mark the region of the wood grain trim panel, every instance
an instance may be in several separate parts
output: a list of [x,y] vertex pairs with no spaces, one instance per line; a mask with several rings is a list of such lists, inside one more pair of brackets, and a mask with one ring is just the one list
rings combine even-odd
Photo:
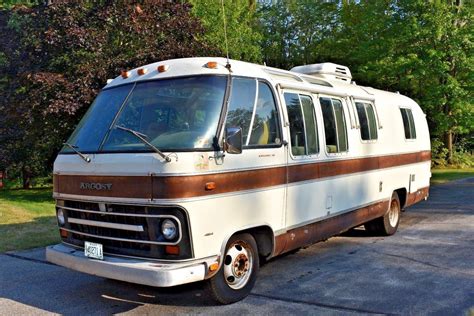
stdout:
[[276,256],[292,250],[318,242],[327,239],[332,236],[339,234],[353,227],[355,227],[374,219],[384,215],[388,209],[389,204],[389,200],[387,200],[364,207],[320,221],[293,229],[275,237],[274,251],[272,256]]
[[408,194],[405,205],[405,207],[408,207],[421,201],[429,196],[429,187],[425,187],[419,189],[415,192]]
[[[183,176],[91,176],[69,175],[54,175],[54,192],[65,194],[129,198],[162,199],[187,198],[265,188],[285,184],[331,177],[415,163],[431,160],[431,152],[423,152],[406,154],[322,162],[294,165],[262,169],[201,175]],[[112,185],[110,190],[80,189],[81,182],[88,183],[104,183]],[[215,189],[207,190],[205,185],[210,182],[215,182]]]
[[[152,199],[152,193],[151,176],[94,176],[72,175],[54,175],[53,177],[54,187],[58,189],[57,193],[77,195],[114,197],[133,198],[139,198]],[[111,190],[104,189],[100,190],[94,189],[81,189],[81,183],[90,183],[111,184]]]
[[[286,171],[284,167],[275,167],[275,168],[234,172],[223,173],[207,175],[189,176],[179,176],[153,177],[153,192],[154,198],[160,199],[173,198],[184,198],[195,197],[214,194],[219,194],[247,190],[257,189],[281,185],[286,183]],[[216,188],[212,190],[206,190],[206,183],[213,182],[216,184]]]

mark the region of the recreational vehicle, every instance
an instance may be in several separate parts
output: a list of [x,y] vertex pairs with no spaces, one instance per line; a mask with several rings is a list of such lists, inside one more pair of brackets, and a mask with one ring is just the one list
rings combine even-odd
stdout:
[[262,261],[328,238],[360,225],[373,234],[393,235],[399,224],[401,210],[428,197],[431,159],[429,133],[425,115],[415,101],[405,96],[355,84],[347,67],[329,63],[298,66],[289,71],[222,58],[189,58],[161,61],[122,73],[103,88],[59,154],[54,165],[54,195],[61,243],[47,248],[47,260],[78,271],[109,278],[164,288],[205,279],[213,296],[221,303],[232,303],[247,296],[254,285]]

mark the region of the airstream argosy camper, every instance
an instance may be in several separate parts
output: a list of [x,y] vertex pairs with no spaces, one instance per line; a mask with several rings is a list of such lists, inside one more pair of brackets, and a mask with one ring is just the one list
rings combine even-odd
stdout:
[[424,113],[414,101],[402,95],[355,85],[347,67],[328,63],[300,66],[288,71],[221,58],[191,58],[162,61],[126,72],[109,82],[98,96],[56,159],[54,167],[54,196],[57,201],[57,217],[62,243],[47,248],[47,258],[51,262],[83,272],[114,279],[160,287],[167,287],[206,279],[213,295],[220,303],[230,303],[244,298],[254,285],[261,261],[330,237],[362,224],[374,234],[392,235],[397,229],[402,209],[428,197],[430,173],[430,146],[428,129]]

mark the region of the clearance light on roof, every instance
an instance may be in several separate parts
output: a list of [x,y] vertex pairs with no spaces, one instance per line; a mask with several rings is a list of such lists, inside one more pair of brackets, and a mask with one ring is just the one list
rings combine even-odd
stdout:
[[157,67],[157,71],[161,73],[164,72],[165,72],[169,69],[169,65],[160,65]]
[[208,68],[213,69],[217,69],[218,65],[217,62],[213,61],[209,61],[211,62],[207,62],[205,66]]
[[137,70],[137,74],[141,76],[142,75],[146,74],[147,73],[147,69],[145,68],[140,68]]
[[122,78],[125,79],[129,77],[130,73],[128,71],[122,70],[121,73]]

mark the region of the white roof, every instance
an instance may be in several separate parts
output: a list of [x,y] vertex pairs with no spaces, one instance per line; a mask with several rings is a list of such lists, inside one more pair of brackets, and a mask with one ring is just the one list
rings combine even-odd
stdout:
[[[362,98],[373,99],[376,94],[400,98],[401,97],[411,100],[398,94],[366,87],[359,86],[353,83],[346,82],[328,77],[313,76],[291,71],[284,70],[235,60],[230,60],[232,76],[239,76],[265,79],[274,84],[297,86],[299,89],[311,91],[317,89],[329,93],[333,92],[339,95],[343,94]],[[226,67],[227,59],[220,57],[195,57],[193,58],[185,58],[161,61],[147,65],[134,69],[128,71],[130,77],[124,78],[119,75],[104,87],[107,88],[127,83],[157,79],[161,79],[173,77],[212,74],[228,75],[229,71]],[[303,66],[304,70],[311,71],[330,67],[331,63],[330,63]],[[206,67],[206,62],[213,61],[217,62],[217,69],[211,69]],[[168,65],[167,71],[159,73],[156,68],[161,65]],[[146,69],[146,73],[142,75],[138,75],[137,71],[141,68]]]

